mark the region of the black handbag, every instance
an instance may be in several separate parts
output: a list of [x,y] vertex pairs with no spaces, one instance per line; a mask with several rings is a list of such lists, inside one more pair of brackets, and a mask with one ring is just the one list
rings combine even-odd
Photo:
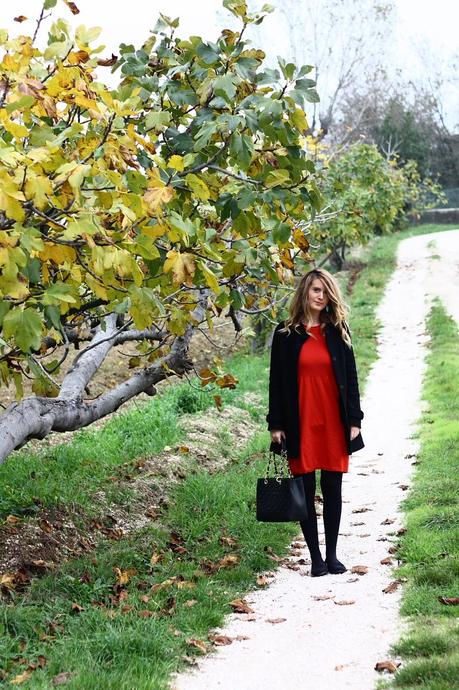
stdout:
[[[280,461],[276,459],[276,455],[272,451],[268,451],[268,460],[265,478],[257,478],[256,497],[256,520],[267,522],[278,522],[299,521],[307,519],[307,512],[303,481],[301,477],[294,477],[291,473],[288,462],[286,449],[282,446]],[[269,476],[271,463],[274,468],[274,476]]]

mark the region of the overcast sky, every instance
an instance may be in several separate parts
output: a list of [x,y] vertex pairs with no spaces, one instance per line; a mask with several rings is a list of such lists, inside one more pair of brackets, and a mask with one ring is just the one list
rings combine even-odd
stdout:
[[[59,0],[54,16],[63,16],[75,25],[98,26],[104,27],[100,42],[107,46],[107,53],[116,52],[120,42],[140,44],[148,34],[148,29],[153,27],[159,12],[163,12],[173,17],[179,16],[181,21],[180,35],[196,34],[213,40],[218,34],[217,10],[222,9],[221,0],[113,0],[75,0],[81,14],[74,17]],[[394,0],[397,9],[396,32],[394,39],[395,50],[392,55],[392,68],[400,68],[405,78],[420,79],[425,71],[426,55],[430,64],[443,65],[445,71],[449,69],[458,50],[459,0],[404,0]],[[22,27],[12,19],[21,13],[31,19],[22,25],[23,31],[27,26],[28,32],[33,32],[33,20],[39,15],[43,0],[0,0],[0,27],[7,28],[16,34]],[[456,80],[456,86],[449,85],[442,96],[445,106],[448,125],[452,128],[459,126],[459,97]],[[277,47],[274,40],[272,50],[276,54],[282,51],[282,42]],[[277,21],[272,15],[269,22]]]

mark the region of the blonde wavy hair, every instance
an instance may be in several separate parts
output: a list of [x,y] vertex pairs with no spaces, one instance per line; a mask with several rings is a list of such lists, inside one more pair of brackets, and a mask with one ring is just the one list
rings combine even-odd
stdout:
[[350,309],[344,301],[338,284],[333,275],[323,268],[314,268],[306,273],[301,279],[294,293],[289,305],[289,314],[281,331],[289,333],[292,327],[297,331],[304,322],[308,330],[312,323],[312,314],[309,308],[308,299],[308,293],[313,281],[318,278],[323,282],[328,298],[327,308],[323,309],[320,314],[320,322],[323,330],[326,323],[330,323],[336,327],[345,343],[351,348],[351,336],[349,327],[346,320]]

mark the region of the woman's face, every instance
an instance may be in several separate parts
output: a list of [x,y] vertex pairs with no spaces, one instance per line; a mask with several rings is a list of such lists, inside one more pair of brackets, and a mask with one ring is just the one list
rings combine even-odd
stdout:
[[308,293],[308,304],[311,311],[319,312],[327,306],[329,299],[327,291],[323,282],[320,278],[315,278],[312,282],[309,288]]

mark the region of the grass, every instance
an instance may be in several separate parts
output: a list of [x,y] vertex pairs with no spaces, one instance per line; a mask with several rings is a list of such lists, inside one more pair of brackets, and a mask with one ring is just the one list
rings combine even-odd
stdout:
[[459,641],[458,606],[442,604],[441,598],[457,597],[459,593],[459,397],[457,385],[459,370],[458,328],[437,301],[432,310],[427,324],[431,338],[428,357],[428,366],[422,395],[428,406],[419,421],[420,450],[413,488],[405,503],[407,531],[401,539],[399,553],[403,563],[399,573],[408,579],[400,611],[411,623],[410,630],[393,649],[407,661],[395,676],[395,686],[404,690],[451,690],[458,687],[459,671]]
[[[71,672],[66,688],[82,690],[134,690],[166,688],[170,673],[183,667],[188,658],[202,653],[188,641],[195,638],[209,647],[208,632],[220,624],[231,609],[229,602],[256,586],[256,575],[275,565],[268,551],[282,555],[297,530],[297,524],[261,524],[254,519],[254,483],[266,465],[262,456],[268,444],[264,407],[256,408],[242,401],[245,392],[256,392],[266,408],[269,353],[258,356],[239,354],[228,359],[227,368],[240,379],[237,390],[222,390],[222,401],[248,409],[259,430],[239,453],[232,451],[228,431],[223,430],[220,442],[232,459],[225,472],[210,475],[204,471],[190,475],[173,489],[168,508],[159,521],[118,541],[105,541],[84,557],[68,561],[57,570],[33,581],[24,594],[14,593],[0,605],[0,679],[7,688],[15,676],[30,672],[26,687],[33,689],[50,688],[54,675]],[[212,396],[177,383],[145,405],[116,416],[98,431],[82,430],[70,442],[35,453],[19,452],[0,467],[0,516],[33,514],[42,506],[77,505],[89,514],[95,510],[92,499],[94,492],[103,489],[113,503],[129,501],[129,488],[116,489],[108,477],[127,460],[161,452],[164,446],[181,442],[180,417],[183,412],[199,413],[213,405]],[[348,300],[353,308],[351,321],[362,392],[371,363],[376,359],[376,331],[375,311],[395,264],[395,251],[398,241],[409,235],[444,230],[444,226],[416,228],[394,236],[379,238],[365,252],[363,268]],[[215,563],[229,555],[237,557],[226,561],[226,567],[215,568]]]

